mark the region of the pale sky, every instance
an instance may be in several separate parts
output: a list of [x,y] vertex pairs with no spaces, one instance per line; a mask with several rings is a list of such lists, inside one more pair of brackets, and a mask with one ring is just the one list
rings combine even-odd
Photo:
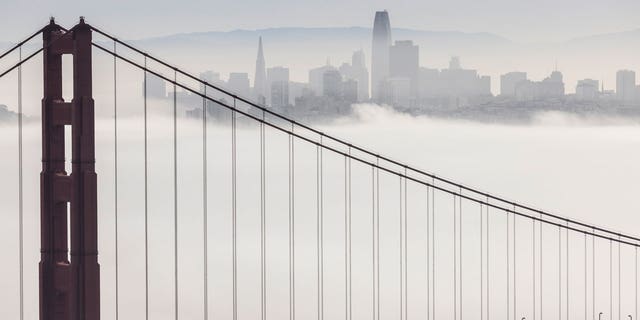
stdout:
[[640,0],[452,0],[444,1],[422,0],[359,0],[355,1],[333,0],[256,0],[236,1],[204,0],[111,0],[107,1],[83,0],[3,0],[0,12],[0,40],[12,41],[22,37],[45,23],[50,15],[55,16],[61,24],[70,26],[83,14],[89,22],[103,27],[121,37],[131,39],[184,32],[205,31],[221,31],[237,29],[255,29],[287,26],[306,27],[355,26],[371,27],[375,10],[387,9],[390,13],[392,26],[426,30],[455,30],[469,32],[491,32],[519,42],[561,41],[580,36],[632,30],[640,27]]

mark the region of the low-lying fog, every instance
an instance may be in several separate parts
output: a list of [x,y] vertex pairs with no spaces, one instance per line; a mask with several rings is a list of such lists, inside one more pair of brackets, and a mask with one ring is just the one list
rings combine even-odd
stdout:
[[[505,197],[571,217],[634,234],[640,226],[638,192],[640,188],[640,127],[622,123],[605,125],[577,120],[565,115],[541,115],[537,123],[527,126],[492,125],[409,117],[378,106],[358,105],[354,116],[321,126],[322,130],[426,170]],[[139,319],[144,313],[144,184],[143,121],[133,113],[118,122],[118,193],[120,281],[120,314],[123,319]],[[149,214],[150,304],[153,319],[171,319],[173,312],[173,212],[172,121],[162,115],[152,114],[149,121]],[[202,134],[200,121],[181,118],[178,123],[178,195],[180,318],[194,319],[202,313]],[[208,129],[209,290],[210,314],[216,318],[231,316],[230,128],[226,122],[210,122]],[[240,319],[253,319],[259,315],[260,289],[259,131],[257,126],[241,124],[238,129],[238,282]],[[268,317],[288,317],[288,237],[287,136],[270,129],[266,130],[267,193],[267,281]],[[296,141],[296,296],[298,317],[312,318],[316,311],[316,148]],[[325,317],[336,318],[343,316],[344,274],[344,159],[325,150],[324,161]],[[2,288],[2,318],[14,318],[17,313],[17,141],[15,125],[0,127],[1,165],[0,199],[3,222],[0,235],[5,261],[0,281]],[[97,170],[99,177],[99,203],[103,317],[110,318],[114,311],[114,148],[112,119],[97,120]],[[371,306],[371,169],[353,162],[353,315],[357,318],[369,317]],[[35,123],[25,126],[24,154],[25,204],[25,284],[27,320],[37,318],[37,284],[40,147],[39,127]],[[398,312],[398,179],[382,173],[381,182],[381,316],[392,316]],[[425,314],[425,232],[424,188],[409,183],[409,266],[409,316]],[[451,196],[436,194],[436,286],[438,315],[445,316],[453,303],[451,263]],[[490,310],[496,315],[504,311],[504,243],[504,234],[491,232],[490,278],[494,278]],[[477,247],[479,206],[465,203],[465,263],[472,266],[480,260]],[[556,240],[545,241],[544,291],[550,298],[544,309],[557,310]],[[479,317],[477,297],[469,292],[479,292],[479,270],[470,266],[464,270],[466,314]],[[519,309],[523,316],[531,314],[530,270],[518,269]],[[518,243],[522,252],[531,252],[530,221],[518,221]],[[572,263],[576,276],[570,290],[580,290],[583,265]],[[494,212],[491,229],[504,230],[504,214]],[[557,239],[557,229],[545,226],[545,239]],[[598,294],[598,306],[608,310],[608,297]],[[581,235],[571,235],[572,247],[581,248]],[[608,242],[597,245],[603,257],[608,255]],[[523,266],[532,258],[524,253],[517,260]],[[570,259],[582,262],[582,248]],[[631,308],[630,297],[623,297],[623,306]],[[628,259],[630,250],[623,247],[623,259]],[[631,276],[631,269],[623,271],[622,277]],[[582,312],[582,304],[577,304],[574,313]],[[606,273],[608,262],[598,272]]]

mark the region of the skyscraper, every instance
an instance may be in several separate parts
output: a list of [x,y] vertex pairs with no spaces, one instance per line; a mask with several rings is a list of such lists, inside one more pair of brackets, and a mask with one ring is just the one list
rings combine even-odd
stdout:
[[334,69],[335,70],[329,70],[323,73],[323,95],[329,97],[336,97],[336,98],[341,96],[342,78],[340,72]]
[[372,59],[371,72],[372,76],[371,85],[371,90],[373,99],[379,101],[383,98],[383,85],[385,80],[389,75],[389,50],[391,43],[391,30],[388,12],[386,10],[376,12],[373,29],[372,50]]
[[628,70],[621,70],[616,73],[616,94],[618,99],[625,102],[630,102],[634,100],[635,92],[635,88],[636,76],[634,71]]
[[500,90],[500,95],[507,97],[514,97],[515,95],[517,85],[522,81],[527,80],[527,72],[510,72],[505,74],[501,75]]
[[395,44],[390,48],[389,61],[389,76],[396,78],[405,78],[409,79],[410,90],[409,91],[409,95],[414,98],[417,96],[418,88],[419,62],[419,47],[410,40],[403,41],[395,41]]
[[284,67],[275,67],[267,69],[267,78],[269,85],[269,91],[270,103],[271,107],[277,109],[281,109],[285,107],[289,104],[289,69]]
[[365,101],[369,99],[369,73],[366,67],[365,62],[365,56],[364,51],[360,50],[353,53],[352,58],[351,64],[347,63],[343,63],[340,67],[339,70],[345,79],[355,80],[357,83],[357,101]]
[[257,57],[256,62],[256,69],[254,79],[254,90],[253,88],[254,95],[257,101],[262,104],[265,104],[266,100],[266,91],[267,87],[265,62],[263,50],[262,39],[263,38],[259,37],[259,44]]

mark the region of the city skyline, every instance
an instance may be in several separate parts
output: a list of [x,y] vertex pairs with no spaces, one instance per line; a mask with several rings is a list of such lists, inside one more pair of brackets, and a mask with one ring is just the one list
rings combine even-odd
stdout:
[[[477,70],[463,68],[460,57],[451,55],[448,68],[434,69],[420,65],[420,46],[414,44],[412,40],[398,40],[393,38],[389,12],[385,10],[375,12],[371,35],[370,68],[367,69],[366,55],[362,49],[353,52],[352,61],[343,63],[339,68],[334,67],[328,58],[325,66],[309,69],[308,82],[292,82],[290,78],[290,68],[281,66],[266,68],[263,47],[262,36],[259,36],[253,88],[246,73],[242,73],[243,82],[232,81],[234,73],[230,73],[228,89],[240,93],[251,91],[256,102],[282,111],[306,114],[335,114],[327,108],[313,111],[320,106],[346,105],[347,107],[337,107],[338,114],[347,112],[349,104],[357,102],[371,102],[390,105],[401,109],[422,112],[426,109],[441,108],[457,108],[490,103],[497,98],[501,98],[500,104],[563,99],[567,97],[580,102],[604,99],[617,101],[621,104],[634,104],[640,102],[640,86],[636,85],[635,72],[631,70],[619,70],[616,74],[616,90],[605,90],[604,81],[588,78],[577,80],[575,94],[567,96],[567,92],[563,74],[556,65],[551,74],[540,81],[528,78],[527,72],[511,71],[500,75],[500,92],[494,95],[491,86],[491,77],[479,74]],[[266,87],[264,78],[265,70],[267,74]]]

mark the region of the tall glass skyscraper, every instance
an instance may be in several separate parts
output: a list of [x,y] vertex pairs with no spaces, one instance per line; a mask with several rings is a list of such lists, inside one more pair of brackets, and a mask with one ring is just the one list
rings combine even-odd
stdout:
[[374,23],[373,32],[372,48],[371,85],[372,98],[376,101],[381,101],[384,97],[384,91],[382,87],[386,78],[389,76],[389,56],[391,41],[391,30],[388,12],[386,10],[376,12]]

